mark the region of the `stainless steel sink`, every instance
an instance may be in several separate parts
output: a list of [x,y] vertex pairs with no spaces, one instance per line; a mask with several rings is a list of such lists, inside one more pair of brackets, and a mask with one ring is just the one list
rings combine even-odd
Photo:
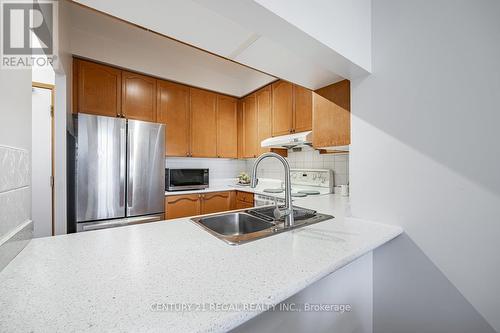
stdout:
[[231,245],[237,245],[263,238],[330,219],[335,217],[330,215],[320,214],[313,211],[297,207],[293,207],[294,214],[298,217],[293,227],[286,227],[283,219],[277,220],[270,216],[269,211],[275,207],[259,207],[257,208],[247,209],[229,213],[214,214],[190,219],[196,224],[213,235]]
[[238,235],[242,235],[259,231],[273,227],[274,224],[248,214],[244,212],[239,212],[235,213],[231,213],[201,218],[198,223],[211,230],[219,234],[233,236]]

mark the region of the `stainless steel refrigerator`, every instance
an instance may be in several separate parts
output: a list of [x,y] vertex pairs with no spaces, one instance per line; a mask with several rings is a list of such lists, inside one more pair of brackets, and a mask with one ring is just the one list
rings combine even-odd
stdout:
[[75,203],[74,203],[76,227],[72,229],[78,232],[134,224],[164,220],[165,164],[165,125],[154,123],[93,115],[79,114],[76,119],[75,181]]

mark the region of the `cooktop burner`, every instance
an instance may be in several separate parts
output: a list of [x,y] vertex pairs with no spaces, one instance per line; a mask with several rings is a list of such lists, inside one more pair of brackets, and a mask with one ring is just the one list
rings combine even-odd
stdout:
[[264,189],[263,192],[270,193],[280,193],[284,192],[284,189],[278,188],[270,188],[268,189]]
[[315,190],[299,190],[298,192],[299,194],[310,195],[319,195],[320,193],[319,191]]

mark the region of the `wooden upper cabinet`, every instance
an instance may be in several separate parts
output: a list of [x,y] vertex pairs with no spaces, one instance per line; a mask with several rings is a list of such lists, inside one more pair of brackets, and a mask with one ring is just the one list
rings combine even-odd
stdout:
[[239,158],[243,158],[244,153],[243,144],[243,101],[238,99],[237,104],[237,157]]
[[350,143],[350,112],[329,100],[313,92],[313,130],[312,139],[313,147],[318,148],[349,145]]
[[268,87],[263,88],[256,92],[257,118],[257,130],[258,134],[257,139],[257,150],[259,154],[270,151],[268,148],[262,148],[260,145],[263,140],[268,138],[272,136],[272,95],[271,86],[266,86]]
[[121,71],[111,67],[90,62],[78,59],[74,59],[74,66],[78,67],[75,70],[78,77],[76,81],[77,85],[74,90],[77,108],[76,112],[98,115],[116,117],[121,115]]
[[281,80],[272,84],[272,135],[277,136],[289,134],[293,132],[293,84]]
[[244,98],[242,105],[243,131],[243,158],[251,158],[256,157],[259,152],[258,135],[258,128],[257,124],[258,120],[257,114],[256,95],[255,93]]
[[72,71],[72,93],[72,112],[73,114],[77,114],[79,105],[78,104],[78,94],[79,96],[78,87],[78,74],[79,60],[75,58],[73,58]]
[[322,96],[338,105],[346,110],[350,111],[350,81],[346,79],[341,81],[324,87],[316,90],[314,92]]
[[294,93],[294,127],[293,125],[294,132],[299,132],[308,131],[312,130],[312,91],[297,85],[294,85],[293,89]]
[[237,100],[231,97],[219,95],[217,97],[217,157],[226,158],[238,158],[237,141]]
[[191,98],[190,96],[191,128],[191,156],[196,157],[217,157],[217,111],[216,109],[217,95],[211,92],[194,88],[190,88]]
[[272,84],[272,136],[278,136],[298,132],[308,131],[312,129],[312,91],[297,85],[284,81],[279,81]]
[[156,122],[156,79],[146,76],[130,72],[122,71],[122,115],[129,119]]
[[157,80],[157,121],[166,124],[166,156],[189,156],[190,152],[189,147],[190,135],[189,116],[190,118],[189,105],[190,88],[186,86],[161,80]]
[[230,190],[225,192],[217,192],[202,194],[201,213],[204,214],[209,214],[214,213],[231,210],[231,194]]
[[201,202],[199,194],[189,194],[187,195],[181,195],[167,196],[165,200],[166,219],[169,219],[185,217],[199,215],[201,212]]

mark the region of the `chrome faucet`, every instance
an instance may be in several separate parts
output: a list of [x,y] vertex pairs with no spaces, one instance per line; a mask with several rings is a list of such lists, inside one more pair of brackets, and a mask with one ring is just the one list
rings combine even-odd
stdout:
[[273,157],[279,160],[283,164],[285,173],[285,210],[280,210],[276,204],[275,206],[274,215],[277,220],[285,215],[285,227],[294,227],[294,221],[292,201],[291,188],[290,167],[288,161],[284,158],[277,154],[272,152],[268,152],[261,155],[257,158],[253,166],[250,187],[255,188],[258,182],[257,175],[257,168],[260,162],[264,159],[269,157]]

